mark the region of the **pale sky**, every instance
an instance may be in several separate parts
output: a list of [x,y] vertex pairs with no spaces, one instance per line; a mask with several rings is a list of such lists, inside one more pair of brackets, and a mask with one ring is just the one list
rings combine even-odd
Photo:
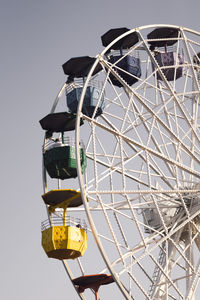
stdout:
[[[42,155],[41,148],[43,140],[43,132],[38,121],[49,112],[57,93],[66,79],[61,67],[63,63],[72,57],[87,55],[94,56],[103,49],[100,38],[107,30],[117,27],[127,27],[131,29],[139,26],[151,24],[168,24],[179,25],[200,31],[200,23],[199,19],[200,5],[199,0],[182,1],[144,0],[137,1],[125,0],[121,1],[111,0],[94,1],[88,0],[83,1],[57,0],[0,0],[0,34],[1,44],[0,61],[1,135],[1,192],[1,237],[0,280],[1,284],[0,297],[4,300],[29,300],[78,299],[73,287],[63,268],[61,262],[47,258],[41,246],[40,224],[46,217],[46,211],[41,196],[43,192],[41,167]],[[112,287],[109,294],[112,298]]]

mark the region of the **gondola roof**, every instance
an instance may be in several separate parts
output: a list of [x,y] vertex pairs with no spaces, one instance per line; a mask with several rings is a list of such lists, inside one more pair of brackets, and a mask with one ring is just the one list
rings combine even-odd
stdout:
[[[178,38],[179,30],[178,28],[162,27],[160,28],[158,28],[149,33],[147,36],[148,39],[165,39],[166,37],[166,40],[158,41],[160,40],[154,41],[149,41],[148,43],[152,46],[157,47],[161,47],[166,46],[164,45],[170,46],[176,43]],[[172,38],[172,40],[169,39]]]
[[104,285],[109,284],[113,282],[114,282],[112,275],[106,274],[96,274],[94,275],[87,275],[76,278],[72,280],[75,285],[78,285],[82,287],[89,287],[91,284],[91,286],[95,284]]
[[[79,57],[74,57],[70,59],[65,63],[62,66],[64,73],[72,78],[78,78],[85,77],[89,74],[90,70],[96,59],[97,58],[86,56],[83,56]],[[94,76],[96,74],[101,71],[102,68],[100,64],[98,64],[95,69],[92,75]]]
[[[137,43],[138,41],[138,36],[136,32],[134,32],[130,34],[119,40],[118,42],[114,43],[110,49],[116,50],[123,49],[127,49],[131,47]],[[107,47],[108,45],[118,37],[126,32],[128,32],[130,29],[123,27],[124,28],[119,28],[111,29],[101,36],[101,38],[103,46]]]
[[45,204],[53,206],[59,205],[61,203],[68,201],[67,206],[70,207],[77,207],[83,204],[81,196],[81,193],[78,191],[70,189],[58,189],[56,190],[51,190],[48,192],[42,195],[43,201],[44,199]]
[[[76,114],[65,112],[59,112],[57,113],[51,113],[49,114],[39,121],[42,128],[42,129],[53,132],[63,132],[73,130],[75,129],[76,115]],[[81,122],[80,125],[84,124],[83,123],[83,121],[81,118]]]

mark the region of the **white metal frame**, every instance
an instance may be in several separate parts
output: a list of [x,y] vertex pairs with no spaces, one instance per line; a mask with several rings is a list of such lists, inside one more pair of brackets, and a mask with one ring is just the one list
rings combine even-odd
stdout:
[[[81,116],[90,123],[93,152],[88,151],[87,158],[93,160],[94,170],[91,182],[80,173],[80,161],[78,165],[80,186],[85,208],[90,225],[97,244],[107,266],[125,298],[130,299],[134,298],[135,289],[131,286],[136,286],[145,299],[187,299],[193,300],[199,281],[199,263],[194,264],[192,251],[195,247],[199,233],[199,197],[200,191],[198,183],[200,176],[199,166],[200,160],[200,153],[196,145],[200,146],[200,136],[199,88],[198,75],[193,66],[192,55],[196,54],[195,46],[200,49],[199,33],[189,29],[176,26],[164,25],[151,25],[134,29],[118,38],[112,43],[98,56],[89,74],[84,87],[77,114],[76,137],[77,146],[81,136],[79,124]],[[128,95],[129,99],[127,111],[121,103],[127,123],[130,106],[137,116],[130,125],[135,134],[135,139],[123,132],[124,121],[118,116],[111,116],[111,109],[106,116],[102,115],[97,119],[87,117],[80,112],[88,82],[97,63],[100,63],[121,81],[125,87],[121,91],[113,87],[117,97],[120,101],[121,93]],[[152,71],[145,79],[141,78],[136,86],[130,87],[120,78],[113,67],[108,64],[104,55],[114,42],[136,31],[140,38],[139,45],[133,50],[145,51],[149,60],[145,60],[146,65],[153,61],[159,73],[163,80],[152,83]],[[184,47],[184,77],[179,91],[176,90],[177,85],[176,81],[168,82],[162,72],[149,49],[146,37],[141,32],[145,30],[165,26],[179,29],[178,47]],[[122,212],[128,208],[131,213],[132,222],[142,240],[132,248],[124,242],[127,252],[123,255],[122,250],[123,246],[119,242],[107,210],[113,210],[113,215],[126,217],[130,220],[130,216]],[[118,252],[118,259],[113,261],[111,253],[106,252],[102,243],[103,239],[99,237],[96,221],[92,214],[95,209],[99,209],[107,225],[114,244]],[[108,163],[100,159],[95,143],[99,142],[106,137],[97,136],[96,128],[100,128],[104,132],[115,136],[121,152],[121,162],[112,166],[117,152],[115,147],[113,154],[108,154],[103,146],[103,140],[101,146]],[[139,204],[143,211],[147,206],[156,210],[163,228],[153,228],[153,233],[145,236],[141,228],[146,226],[135,214]],[[151,290],[151,294],[145,289],[143,278],[137,278],[137,274],[133,271],[135,265],[139,266],[146,278],[148,273],[141,263],[145,256],[151,259],[155,267],[160,269],[159,275]],[[141,172],[137,171],[135,176],[128,174],[128,163],[134,158],[125,153],[123,143],[128,144],[135,154],[141,161]],[[112,188],[105,190],[97,187],[107,178],[112,177],[112,173],[120,173],[123,188],[119,190]],[[181,260],[185,261],[185,291],[176,284],[184,280],[180,277],[174,278],[172,273],[176,267],[182,269]],[[165,265],[160,265],[152,252],[165,244]],[[125,200],[114,204],[105,203],[102,196],[106,194],[112,199],[115,195],[124,195]],[[141,132],[135,127],[144,119],[144,128],[148,133],[146,140],[141,137]],[[137,183],[138,189],[131,190],[125,186],[127,177]],[[129,289],[121,279],[126,272],[132,282]],[[154,104],[147,96],[146,89],[151,89],[156,99]],[[146,197],[146,201],[136,203],[135,208],[130,195],[136,199]],[[117,272],[114,268],[121,262],[125,268]],[[111,118],[119,118],[120,128],[116,124],[112,124]],[[108,170],[98,174],[99,165],[103,165]],[[185,193],[191,203],[195,200],[198,204],[189,206],[185,198]],[[121,234],[125,241],[125,234],[118,219]],[[87,201],[89,197],[96,204],[95,208]],[[136,258],[137,253],[142,247],[144,251]],[[128,257],[132,259],[130,265],[125,261]],[[146,182],[142,182],[141,177],[146,177]],[[77,147],[77,161],[79,157],[79,151]],[[168,205],[167,209],[163,208],[164,203]],[[114,99],[109,99],[110,103],[114,103]],[[164,166],[158,164],[162,161]],[[137,102],[138,108],[133,102]],[[159,179],[156,183],[156,175]],[[113,155],[112,159],[109,155]]]
[[[200,199],[200,187],[199,183],[200,173],[200,99],[198,66],[193,66],[193,55],[200,50],[200,33],[189,29],[177,26],[160,24],[140,27],[129,31],[115,40],[100,54],[96,56],[96,60],[85,82],[77,113],[76,128],[76,153],[77,157],[79,185],[84,203],[84,208],[69,209],[70,213],[86,213],[90,226],[88,232],[92,233],[105,264],[99,272],[110,272],[125,299],[177,299],[194,300],[199,291],[200,267],[199,251],[200,247]],[[178,28],[180,32],[177,44],[178,49],[183,48],[184,58],[184,77],[176,81],[168,82],[149,48],[146,33],[158,27]],[[138,32],[139,42],[124,55],[130,55],[137,50],[141,60],[142,74],[137,83],[130,88],[118,74],[116,66],[109,64],[105,55],[109,48],[117,41],[133,32]],[[106,98],[104,113],[96,119],[82,114],[81,109],[84,100],[84,96],[93,71],[99,62],[102,66],[103,89]],[[88,167],[85,174],[81,174],[79,143],[81,139],[85,142]],[[72,280],[75,275],[72,271],[73,263],[79,265],[79,275],[86,274],[87,269],[79,259],[72,263],[62,261],[67,273]],[[152,209],[161,226],[157,227],[145,221],[145,209]],[[66,84],[64,84],[54,102],[51,113],[55,111],[61,98],[65,94]],[[109,71],[124,85],[120,89],[112,85],[109,79]],[[48,177],[43,166],[43,181],[45,194],[49,189]],[[160,73],[162,81],[156,80],[156,71]],[[80,126],[80,118],[85,119],[86,125]],[[66,184],[58,180],[58,188]],[[85,299],[84,295],[77,292],[81,299]],[[157,70],[153,71],[151,67],[152,62]],[[130,233],[135,234],[136,240],[132,238]],[[107,146],[110,137],[111,146]]]

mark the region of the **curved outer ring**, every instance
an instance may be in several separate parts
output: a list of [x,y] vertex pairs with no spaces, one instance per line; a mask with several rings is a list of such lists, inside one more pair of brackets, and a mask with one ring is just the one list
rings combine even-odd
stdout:
[[76,151],[77,170],[80,188],[83,201],[88,220],[94,237],[103,259],[104,259],[105,263],[122,293],[126,299],[131,299],[129,294],[117,276],[102,245],[100,240],[98,236],[98,232],[97,231],[91,215],[89,206],[86,197],[86,193],[85,193],[83,177],[81,172],[80,153],[79,147],[80,133],[80,121],[82,114],[82,108],[84,97],[88,83],[94,70],[101,58],[108,50],[112,45],[122,38],[131,33],[150,28],[155,27],[153,28],[162,27],[181,28],[182,30],[187,31],[194,34],[199,35],[199,32],[180,26],[161,24],[155,24],[153,25],[148,25],[139,27],[128,31],[117,38],[113,41],[103,50],[101,54],[96,56],[96,60],[93,65],[88,75],[84,85],[79,103],[77,110],[76,127],[75,133]]

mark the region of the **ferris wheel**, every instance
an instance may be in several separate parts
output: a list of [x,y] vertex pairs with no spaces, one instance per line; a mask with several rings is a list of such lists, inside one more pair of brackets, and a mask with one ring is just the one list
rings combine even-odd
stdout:
[[[42,127],[46,130],[43,148],[44,165],[43,169],[44,187],[43,198],[47,206],[48,220],[43,225],[43,246],[48,256],[61,259],[81,299],[85,299],[84,292],[86,288],[92,288],[98,300],[98,290],[101,284],[115,283],[122,299],[152,299],[156,300],[177,299],[196,300],[200,294],[200,104],[200,33],[180,26],[164,25],[150,25],[130,30],[126,28],[111,29],[101,37],[104,50],[94,58],[86,56],[71,59],[63,65],[63,69],[68,78],[58,95],[48,116],[41,120]],[[88,250],[87,235],[93,237],[103,261],[102,268],[98,267],[98,274],[88,276],[82,264],[90,264],[90,256],[84,261]],[[88,223],[66,218],[66,210],[78,217],[85,214]],[[64,97],[66,102],[64,112],[55,112]],[[77,189],[69,189],[72,178],[76,177]],[[76,268],[75,277],[72,270],[76,262],[80,271]],[[56,237],[57,246],[53,245],[52,236]],[[56,181],[56,187],[52,188],[52,181]],[[65,136],[71,132],[74,138]],[[70,259],[72,267],[67,264]],[[52,227],[56,227],[53,234]]]

